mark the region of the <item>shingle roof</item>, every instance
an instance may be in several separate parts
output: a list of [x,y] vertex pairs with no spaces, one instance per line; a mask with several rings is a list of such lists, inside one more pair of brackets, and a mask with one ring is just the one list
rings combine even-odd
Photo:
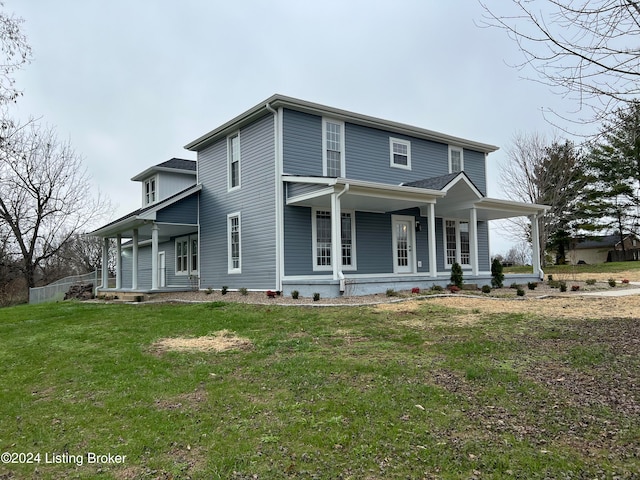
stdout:
[[411,182],[406,182],[401,185],[406,186],[422,188],[437,190],[441,190],[447,186],[450,182],[460,174],[460,172],[457,172],[449,174],[420,180]]
[[[576,249],[584,249],[604,247],[613,247],[620,242],[620,235],[616,234],[611,235],[598,236],[582,238],[577,239],[577,242],[575,246]],[[627,236],[625,234],[625,239]]]
[[169,168],[196,171],[196,161],[192,160],[183,159],[177,158],[172,158],[169,160],[156,165],[156,167]]

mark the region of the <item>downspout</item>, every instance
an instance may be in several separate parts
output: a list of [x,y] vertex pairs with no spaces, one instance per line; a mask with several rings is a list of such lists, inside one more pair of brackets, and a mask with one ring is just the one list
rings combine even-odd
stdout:
[[[340,282],[340,292],[344,294],[345,288],[345,279],[344,274],[342,270],[342,263],[341,260],[338,264],[338,278]],[[349,191],[350,185],[346,182],[342,191],[336,195],[336,199],[339,205],[340,197]],[[341,217],[341,210],[339,211],[337,215]],[[341,218],[339,222],[338,220],[338,224],[341,225]],[[355,218],[351,220],[355,222]],[[341,231],[340,236],[341,238]]]
[[282,291],[282,269],[281,265],[283,260],[283,252],[282,247],[284,231],[283,222],[283,207],[282,198],[283,194],[282,183],[282,161],[280,153],[280,137],[279,118],[278,111],[273,108],[269,103],[265,103],[265,108],[274,115],[274,137],[275,163],[274,167],[275,175],[275,245],[276,250],[275,261],[275,272],[276,282],[275,291]]

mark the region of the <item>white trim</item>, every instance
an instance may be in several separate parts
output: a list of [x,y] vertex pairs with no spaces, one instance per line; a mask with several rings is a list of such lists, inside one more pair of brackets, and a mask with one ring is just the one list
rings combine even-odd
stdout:
[[166,287],[166,256],[165,251],[159,251],[157,255],[157,262],[158,266],[157,270],[158,274],[158,288],[162,288]]
[[[391,215],[392,223],[391,225],[392,229],[393,266],[393,273],[404,275],[417,273],[417,264],[415,228],[415,216],[399,215]],[[407,272],[398,272],[397,239],[395,224],[400,221],[405,222],[409,222],[410,224],[407,234],[408,250],[408,267],[411,269]]]
[[[160,201],[159,196],[159,175],[155,174],[145,179],[142,183],[142,206],[145,207],[152,205]],[[152,192],[154,197],[153,200],[147,201],[147,191],[146,193],[147,185],[151,184],[152,181],[154,188]]]
[[[226,136],[227,146],[227,192],[235,191],[240,189],[242,184],[241,180],[242,162],[241,146],[240,129]],[[238,151],[237,153],[238,157],[238,185],[232,187],[232,172],[231,143],[235,137],[237,137]]]
[[[228,266],[228,274],[238,274],[242,273],[242,237],[241,216],[241,212],[235,212],[227,215],[227,244],[228,248],[227,252]],[[234,267],[233,265],[231,253],[232,252],[231,235],[231,218],[238,218],[238,261],[239,267]]]
[[326,127],[327,123],[331,123],[340,126],[340,174],[336,177],[346,177],[345,164],[345,125],[344,121],[339,120],[327,117],[322,117],[322,160],[323,176],[329,176],[327,170],[327,129]]
[[[464,171],[464,151],[462,147],[450,145],[448,147],[448,165],[449,173],[453,173],[460,172]],[[460,170],[453,171],[452,166],[452,154],[451,156],[452,151],[458,151],[460,154]]]
[[[408,170],[411,170],[411,142],[407,140],[391,137],[389,137],[390,163],[390,167]],[[407,165],[404,165],[395,163],[394,152],[394,144],[403,145],[407,147]]]
[[282,180],[283,170],[283,119],[284,115],[282,106],[276,112],[274,121],[275,161],[276,166],[275,170],[276,182],[276,223],[275,227],[276,243],[276,290],[282,291],[282,279],[285,270],[284,255],[284,185]]

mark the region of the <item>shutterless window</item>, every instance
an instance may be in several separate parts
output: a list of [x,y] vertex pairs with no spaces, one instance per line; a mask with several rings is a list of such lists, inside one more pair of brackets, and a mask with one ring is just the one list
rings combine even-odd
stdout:
[[316,211],[316,266],[331,266],[331,214],[327,211]]
[[[315,215],[314,244],[315,248],[315,267],[320,270],[327,269],[332,266],[331,259],[332,253],[331,236],[331,211],[316,210]],[[341,256],[342,266],[352,270],[355,269],[354,220],[352,212],[341,212]]]
[[448,267],[457,262],[462,265],[470,265],[470,246],[469,223],[464,221],[446,220],[445,225],[446,264]]
[[230,273],[239,273],[241,269],[241,254],[240,221],[239,215],[233,215],[228,217],[229,239],[229,256],[228,269]]
[[176,273],[188,273],[188,247],[189,243],[187,238],[183,239],[176,239]]
[[229,189],[237,188],[240,187],[240,144],[239,133],[236,133],[228,138],[228,163],[229,161],[228,172],[229,177],[228,181]]
[[409,141],[392,138],[390,138],[390,165],[393,167],[411,169],[411,145]]
[[156,178],[154,177],[145,181],[145,204],[150,204],[156,201]]
[[191,270],[194,271],[198,271],[198,242],[197,238],[192,238],[191,241]]
[[326,176],[333,177],[342,177],[343,146],[343,124],[330,121],[325,121],[325,150]]
[[450,173],[460,172],[464,170],[464,166],[463,151],[461,148],[449,146],[449,157]]

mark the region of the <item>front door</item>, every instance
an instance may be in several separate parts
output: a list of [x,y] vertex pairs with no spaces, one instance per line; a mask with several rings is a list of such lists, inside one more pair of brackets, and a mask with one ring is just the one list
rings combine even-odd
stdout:
[[413,217],[399,216],[393,216],[392,226],[393,224],[394,273],[414,273],[414,268],[415,262],[414,258],[415,242],[414,236],[415,226],[415,221]]

